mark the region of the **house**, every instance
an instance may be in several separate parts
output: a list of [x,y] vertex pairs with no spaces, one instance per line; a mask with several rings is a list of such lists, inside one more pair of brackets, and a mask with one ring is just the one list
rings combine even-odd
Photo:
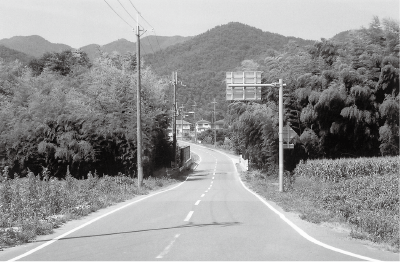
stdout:
[[216,130],[221,129],[223,129],[224,125],[224,121],[222,118],[221,120],[215,121],[213,125],[214,128],[214,125]]
[[182,135],[182,133],[186,134],[190,134],[190,129],[191,123],[184,120],[176,120],[176,127],[177,135]]
[[200,133],[206,130],[211,128],[211,122],[205,120],[201,120],[196,122],[195,127],[197,132]]

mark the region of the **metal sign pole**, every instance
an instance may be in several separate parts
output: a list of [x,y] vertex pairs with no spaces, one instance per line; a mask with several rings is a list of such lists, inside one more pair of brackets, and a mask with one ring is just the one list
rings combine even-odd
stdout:
[[284,153],[283,144],[283,80],[279,78],[279,191],[282,192],[284,191],[283,186],[283,181],[284,163],[283,158],[284,156],[283,151]]

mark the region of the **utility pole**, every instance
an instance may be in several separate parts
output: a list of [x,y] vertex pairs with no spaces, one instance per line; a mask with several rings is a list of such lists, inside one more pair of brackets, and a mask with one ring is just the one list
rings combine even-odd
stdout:
[[283,160],[284,155],[283,140],[283,113],[284,115],[283,108],[283,80],[279,78],[279,191],[282,192],[284,191],[283,184],[284,163],[284,158]]
[[184,106],[183,103],[181,107],[178,108],[181,108],[181,140],[183,140],[183,124],[184,110]]
[[195,136],[195,142],[197,145],[197,132],[196,121],[195,112],[196,114],[196,109],[197,105],[195,101],[195,104],[191,106],[194,107],[194,122]]
[[177,72],[173,72],[172,74],[173,90],[173,101],[174,99],[173,106],[173,143],[174,161],[174,167],[175,169],[176,161],[176,147],[177,143],[176,136],[176,115],[177,111],[176,100],[176,94],[177,76]]
[[[177,111],[176,94],[176,90],[178,83],[177,72],[172,72],[172,76],[173,92],[173,102],[173,142],[174,160],[174,168],[176,164],[176,150],[177,146],[176,127],[176,118],[177,114],[176,114],[178,110]],[[181,86],[185,86],[187,85],[183,85],[181,81],[179,81],[179,82]]]
[[[142,139],[141,116],[141,90],[140,67],[140,31],[144,31],[139,29],[139,22],[137,22],[136,36],[137,38],[136,46],[137,66],[137,163],[138,183],[138,187],[141,188],[143,179],[142,153]],[[137,21],[139,21],[139,15],[137,15]]]
[[215,118],[215,105],[217,102],[215,101],[215,97],[214,100],[212,103],[214,104],[213,117],[214,134],[214,147],[216,147],[216,133]]

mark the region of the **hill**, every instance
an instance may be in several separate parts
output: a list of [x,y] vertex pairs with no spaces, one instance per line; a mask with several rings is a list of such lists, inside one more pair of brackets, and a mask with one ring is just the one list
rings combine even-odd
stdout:
[[[265,54],[272,50],[281,51],[287,43],[292,40],[296,41],[299,46],[306,46],[314,43],[314,41],[301,39],[301,38],[290,37],[268,32],[243,24],[236,22],[232,22],[227,24],[216,27],[202,34],[196,36],[182,43],[176,44],[154,54],[149,54],[144,56],[145,64],[151,65],[158,74],[170,76],[173,71],[178,71],[178,76],[187,87],[178,87],[177,96],[179,104],[192,105],[194,100],[202,109],[210,112],[211,106],[210,102],[215,98],[217,99],[218,118],[221,118],[226,108],[224,79],[226,71],[232,71],[241,66],[241,61],[250,59],[256,61],[266,56]],[[203,115],[206,119],[210,120],[210,115]]]
[[[101,50],[110,53],[116,51],[122,55],[128,52],[136,53],[136,42],[131,42],[125,39],[121,39],[112,42],[102,46],[95,44],[88,45],[80,48],[82,51],[86,52],[91,60],[95,59],[99,54],[99,50]],[[141,39],[141,53],[143,55],[155,52],[173,45],[184,42],[193,37],[171,36],[158,36],[157,38],[154,36],[146,36]]]
[[16,60],[18,60],[24,64],[26,64],[34,58],[33,56],[30,56],[26,54],[9,48],[3,45],[0,45],[0,58],[4,60],[2,61],[8,62],[12,62]]
[[33,35],[31,36],[15,36],[8,39],[1,39],[0,44],[12,49],[16,50],[37,58],[41,56],[47,52],[60,52],[69,49],[73,48],[69,46],[64,44],[51,43],[42,37],[37,35]]
[[348,31],[344,31],[337,34],[331,38],[329,39],[332,41],[334,41],[338,43],[348,43],[353,36],[355,34],[361,30],[346,30]]

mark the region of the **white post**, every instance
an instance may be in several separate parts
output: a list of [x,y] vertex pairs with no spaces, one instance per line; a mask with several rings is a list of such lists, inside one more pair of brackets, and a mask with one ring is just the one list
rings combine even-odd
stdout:
[[284,169],[283,154],[284,150],[283,145],[283,113],[284,115],[283,108],[283,80],[279,78],[279,191],[282,192],[284,191],[283,186],[283,177]]

